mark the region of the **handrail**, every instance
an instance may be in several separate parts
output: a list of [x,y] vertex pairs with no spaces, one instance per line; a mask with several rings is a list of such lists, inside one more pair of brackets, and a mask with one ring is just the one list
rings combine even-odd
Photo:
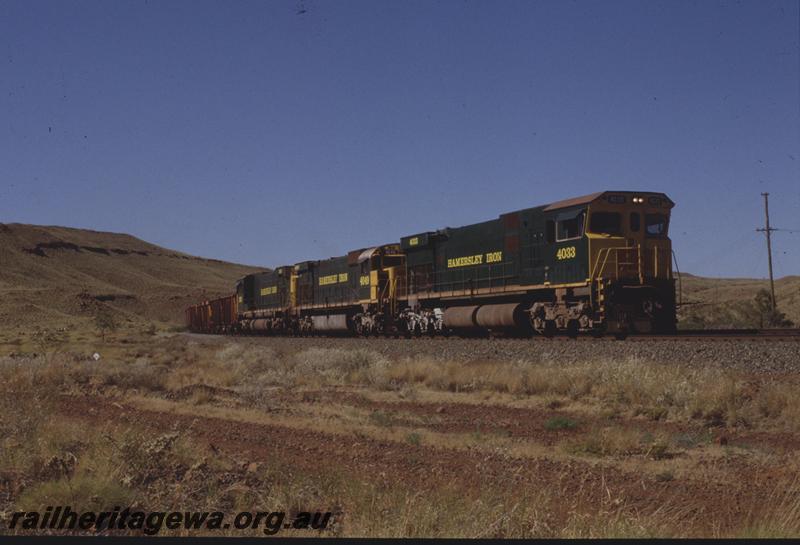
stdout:
[[626,246],[624,247],[607,247],[601,248],[598,252],[593,269],[590,276],[591,280],[593,281],[603,276],[609,264],[609,257],[613,251],[614,259],[614,279],[618,279],[620,275],[620,270],[619,251],[636,251],[636,262],[625,262],[624,265],[635,265],[641,283],[643,283],[643,265],[641,257],[642,254],[640,246]]
[[644,284],[644,275],[642,255],[641,248],[641,243],[638,243],[636,247],[637,251],[637,263],[639,282],[640,284]]
[[[614,253],[614,260],[615,278],[619,278],[619,266],[618,251],[623,250],[629,250],[636,249],[633,247],[606,247],[599,250],[593,270],[591,275],[591,279],[594,280],[600,277],[601,273],[605,272],[608,262],[609,256],[613,250]],[[598,265],[602,257],[602,263]]]
[[678,275],[678,284],[679,288],[678,289],[679,295],[678,306],[683,306],[682,297],[682,276],[680,272],[675,251],[672,249],[672,255]]
[[[648,248],[638,244],[634,246],[618,247],[605,247],[599,249],[590,272],[590,280],[594,281],[600,278],[607,277],[619,280],[621,273],[631,278],[638,278],[640,284],[644,284],[646,278],[661,278],[663,265],[670,262],[669,255],[670,249],[656,246]],[[630,260],[620,261],[620,252],[630,252]],[[667,278],[671,278],[671,269],[666,273]],[[659,252],[665,252],[665,257],[660,256]],[[611,259],[613,253],[613,271]],[[653,252],[652,259],[649,252]]]

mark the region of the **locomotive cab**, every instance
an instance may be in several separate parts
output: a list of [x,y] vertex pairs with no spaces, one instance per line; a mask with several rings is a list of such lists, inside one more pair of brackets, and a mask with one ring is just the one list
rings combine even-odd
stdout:
[[674,204],[665,195],[654,193],[607,192],[587,205],[586,238],[588,243],[589,273],[596,316],[610,332],[669,332],[675,329],[675,303],[671,242],[668,236],[670,212]]

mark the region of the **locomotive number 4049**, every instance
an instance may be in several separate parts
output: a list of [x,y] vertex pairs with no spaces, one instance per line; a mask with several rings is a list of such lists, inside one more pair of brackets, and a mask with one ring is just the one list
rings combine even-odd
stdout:
[[576,246],[571,246],[569,247],[564,247],[557,249],[556,256],[558,260],[572,259],[576,257]]

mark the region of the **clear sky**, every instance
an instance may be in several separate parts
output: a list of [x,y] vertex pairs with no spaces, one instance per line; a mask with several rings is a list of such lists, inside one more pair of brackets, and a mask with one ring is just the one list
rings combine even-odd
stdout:
[[[267,266],[340,255],[352,249],[399,240],[405,234],[492,219],[503,212],[606,189],[665,191],[676,203],[671,232],[682,270],[708,276],[766,276],[764,236],[754,231],[763,224],[762,191],[769,191],[772,224],[800,231],[800,15],[797,1],[474,1],[352,0],[224,1],[0,1],[0,222],[51,224],[130,233],[154,243],[202,256]],[[800,233],[774,233],[776,275],[800,274]]]

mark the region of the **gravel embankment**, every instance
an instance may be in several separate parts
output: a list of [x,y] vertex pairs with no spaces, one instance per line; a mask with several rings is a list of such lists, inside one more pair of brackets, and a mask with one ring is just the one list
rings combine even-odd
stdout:
[[511,361],[522,360],[534,363],[581,363],[593,360],[623,360],[634,359],[644,364],[663,364],[712,365],[752,372],[767,373],[800,372],[800,342],[759,340],[700,341],[684,340],[648,340],[626,341],[603,340],[485,339],[398,339],[258,337],[227,337],[187,334],[194,341],[212,344],[231,342],[241,342],[270,347],[281,352],[293,352],[313,347],[349,349],[364,348],[377,351],[391,358],[420,356],[422,355],[444,360],[498,360]]

